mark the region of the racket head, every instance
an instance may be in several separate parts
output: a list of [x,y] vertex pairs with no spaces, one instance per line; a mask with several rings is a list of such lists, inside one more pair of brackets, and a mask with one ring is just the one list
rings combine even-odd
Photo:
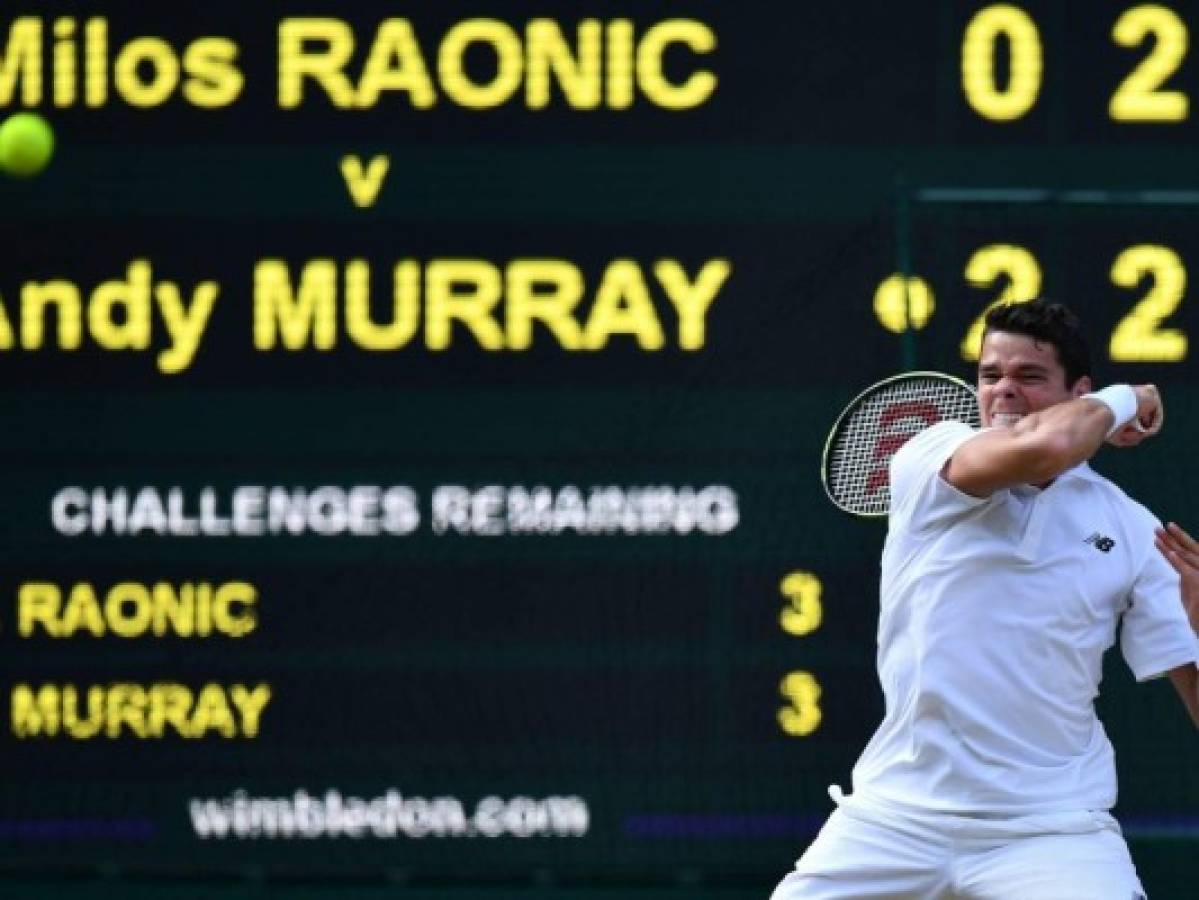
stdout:
[[938,372],[918,371],[893,376],[868,387],[848,404],[832,428],[825,445],[821,468],[822,483],[831,502],[840,509],[857,517],[875,519],[886,517],[890,508],[889,465],[897,450],[919,432],[941,421],[960,421],[978,428],[980,417],[973,387],[961,379]]

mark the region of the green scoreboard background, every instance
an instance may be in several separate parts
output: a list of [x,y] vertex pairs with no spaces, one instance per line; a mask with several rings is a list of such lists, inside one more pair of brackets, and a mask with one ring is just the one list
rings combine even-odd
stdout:
[[[1070,302],[1089,324],[1099,379],[1158,382],[1171,414],[1163,436],[1142,450],[1101,453],[1096,465],[1162,516],[1199,528],[1193,456],[1199,410],[1191,341],[1199,327],[1186,272],[1199,264],[1195,15],[1190,7],[1085,2],[861,4],[324,3],[8,4],[0,18],[0,110],[36,109],[55,127],[57,155],[41,176],[0,181],[0,429],[0,695],[3,699],[0,858],[10,869],[68,866],[211,873],[251,866],[292,876],[381,872],[464,881],[541,873],[578,880],[735,879],[769,888],[816,832],[882,712],[873,666],[879,526],[841,518],[824,499],[817,472],[823,439],[838,409],[865,384],[909,366],[970,375],[976,322],[990,303],[1044,294]],[[1135,686],[1115,653],[1099,704],[1121,764],[1120,814],[1151,890],[1185,897],[1183,860],[1199,837],[1199,745],[1168,685]]]

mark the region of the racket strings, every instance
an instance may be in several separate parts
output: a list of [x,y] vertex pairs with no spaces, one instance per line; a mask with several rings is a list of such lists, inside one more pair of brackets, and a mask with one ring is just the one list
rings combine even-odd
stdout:
[[939,421],[954,420],[977,426],[979,418],[975,396],[964,384],[943,378],[909,377],[887,383],[860,399],[859,406],[845,417],[839,434],[832,443],[827,466],[827,479],[831,498],[843,508],[860,515],[883,516],[890,508],[889,462],[899,448],[919,432]]

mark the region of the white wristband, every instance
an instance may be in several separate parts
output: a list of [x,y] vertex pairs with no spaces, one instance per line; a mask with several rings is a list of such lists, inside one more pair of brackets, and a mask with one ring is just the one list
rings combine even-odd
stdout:
[[1138,406],[1137,395],[1129,384],[1115,384],[1104,388],[1099,391],[1083,395],[1082,399],[1091,399],[1103,403],[1113,414],[1114,422],[1107,434],[1108,438],[1136,417]]

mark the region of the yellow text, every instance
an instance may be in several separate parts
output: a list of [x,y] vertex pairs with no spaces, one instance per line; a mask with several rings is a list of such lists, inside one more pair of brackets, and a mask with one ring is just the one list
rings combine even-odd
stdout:
[[[520,94],[526,108],[537,110],[551,105],[557,89],[565,106],[579,110],[630,108],[638,92],[652,105],[671,110],[693,109],[710,99],[718,84],[717,75],[690,59],[713,53],[718,40],[710,26],[697,20],[677,18],[659,21],[638,35],[631,20],[583,19],[570,35],[555,19],[531,18],[522,31],[507,22],[490,18],[469,18],[452,24],[438,40],[419,39],[409,19],[389,18],[380,23],[369,40],[364,40],[345,20],[325,17],[294,17],[281,20],[278,31],[278,105],[285,110],[302,106],[311,92],[323,95],[335,108],[366,109],[376,106],[385,94],[401,94],[414,109],[431,109],[442,97],[466,109],[491,109],[510,102]],[[689,55],[689,72],[671,78],[666,75],[663,61],[667,53]],[[476,72],[466,65],[467,54],[485,54],[492,64]],[[364,61],[351,74],[351,63],[363,43],[367,45]],[[421,45],[437,48],[428,59]]]
[[30,107],[48,103],[57,108],[106,106],[113,93],[128,105],[139,108],[158,107],[179,95],[192,106],[209,109],[228,106],[240,96],[246,79],[236,65],[239,48],[233,40],[217,36],[200,37],[179,48],[156,36],[138,36],[119,46],[110,46],[107,18],[90,17],[81,25],[71,16],[57,17],[52,22],[39,16],[23,16],[12,20],[0,51],[0,108],[17,102]]
[[84,633],[97,637],[109,635],[126,638],[177,636],[185,638],[218,635],[237,638],[251,633],[256,627],[257,588],[247,582],[232,581],[215,585],[205,582],[175,584],[160,582],[151,585],[134,582],[120,582],[101,592],[88,582],[78,582],[66,590],[51,582],[26,582],[19,585],[17,597],[17,628],[21,637],[33,637],[41,634],[55,638],[69,638]]
[[174,682],[158,682],[147,685],[117,681],[106,685],[43,684],[37,687],[22,683],[13,686],[11,697],[11,732],[17,739],[62,738],[77,740],[130,737],[141,740],[163,739],[172,733],[188,740],[216,736],[228,739],[253,739],[259,735],[262,715],[273,694],[268,683],[254,686],[208,683],[196,690]]
[[[25,282],[19,289],[19,317],[16,328],[4,301],[0,296],[0,352],[18,349],[35,351],[47,346],[60,350],[73,351],[82,348],[85,334],[102,350],[144,352],[151,349],[156,310],[168,344],[156,354],[157,368],[164,374],[177,374],[189,367],[197,351],[220,290],[216,282],[203,281],[188,292],[172,281],[155,281],[150,260],[136,259],[130,263],[124,277],[103,282],[87,293],[76,283],[64,278]],[[47,334],[49,322],[54,323],[53,334]]]
[[254,345],[260,352],[274,349],[330,351],[336,347],[343,306],[345,334],[358,348],[392,352],[420,339],[429,350],[447,350],[457,340],[468,339],[488,351],[529,350],[537,336],[571,351],[600,351],[616,336],[628,336],[643,351],[660,351],[669,344],[660,301],[655,304],[654,295],[663,296],[678,322],[671,338],[680,349],[694,351],[705,347],[707,313],[732,269],[727,259],[709,259],[692,277],[676,259],[661,259],[653,264],[651,277],[636,260],[618,259],[609,263],[590,292],[581,268],[563,259],[514,259],[502,267],[482,259],[400,260],[392,269],[390,315],[378,322],[372,315],[370,263],[353,259],[343,266],[331,258],[310,259],[299,267],[298,278],[285,260],[271,259],[259,261],[254,276]]

